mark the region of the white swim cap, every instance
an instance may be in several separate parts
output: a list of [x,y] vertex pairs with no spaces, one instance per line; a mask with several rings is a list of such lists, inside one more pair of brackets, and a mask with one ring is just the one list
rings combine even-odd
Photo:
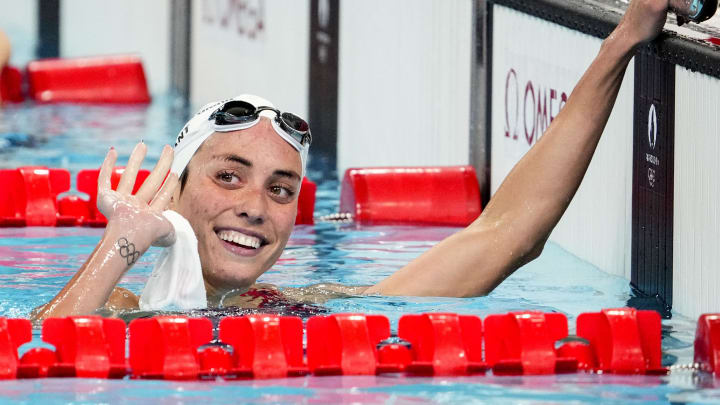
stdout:
[[[259,120],[248,123],[228,125],[218,125],[208,119],[211,115],[226,103],[234,100],[245,101],[257,107],[265,106],[275,108],[271,102],[255,95],[243,94],[230,99],[210,103],[201,108],[199,112],[188,121],[177,137],[175,145],[174,158],[170,171],[180,176],[185,169],[196,152],[209,136],[216,132],[228,132],[250,128],[256,124]],[[303,145],[283,130],[276,121],[276,113],[271,110],[260,111],[260,116],[269,118],[275,131],[287,142],[300,153],[302,168],[301,177],[305,176],[309,144]]]

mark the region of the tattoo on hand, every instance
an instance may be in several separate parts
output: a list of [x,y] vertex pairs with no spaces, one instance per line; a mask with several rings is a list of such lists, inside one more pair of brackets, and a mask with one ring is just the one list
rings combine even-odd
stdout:
[[137,251],[134,244],[129,242],[126,237],[121,237],[117,243],[119,247],[119,253],[121,257],[125,258],[129,266],[134,264],[138,259],[141,253]]

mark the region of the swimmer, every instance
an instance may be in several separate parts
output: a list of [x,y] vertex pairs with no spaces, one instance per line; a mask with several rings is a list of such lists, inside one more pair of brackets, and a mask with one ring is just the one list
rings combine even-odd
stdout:
[[[8,38],[6,34],[0,29],[0,76],[4,68],[9,62],[11,50],[11,46]],[[0,104],[2,101],[2,94],[0,94]]]
[[[100,170],[98,208],[110,220],[94,252],[66,286],[48,303],[34,310],[33,318],[90,314],[103,307],[126,309],[138,307],[139,299],[129,291],[115,287],[121,278],[151,245],[176,247],[184,241],[197,239],[197,250],[178,252],[198,257],[206,306],[218,306],[228,293],[252,289],[257,278],[277,262],[293,230],[299,192],[311,137],[305,121],[266,106],[270,103],[252,95],[211,104],[197,114],[180,133],[175,151],[167,145],[150,175],[135,196],[130,193],[147,148],[142,142],[135,147],[116,191],[110,189],[110,177],[117,158],[117,151],[110,149]],[[632,0],[621,22],[601,46],[600,51],[575,88],[564,108],[532,149],[518,162],[482,213],[470,226],[447,238],[378,284],[365,287],[323,286],[313,288],[332,293],[428,296],[471,297],[489,293],[515,270],[539,256],[548,237],[570,203],[583,178],[615,102],[627,66],[636,48],[658,36],[665,22],[669,0]],[[251,305],[259,295],[254,294],[243,297]],[[162,214],[167,208],[178,214]],[[297,291],[284,290],[292,297]],[[190,237],[182,229],[192,229]],[[172,173],[162,182],[169,169]]]

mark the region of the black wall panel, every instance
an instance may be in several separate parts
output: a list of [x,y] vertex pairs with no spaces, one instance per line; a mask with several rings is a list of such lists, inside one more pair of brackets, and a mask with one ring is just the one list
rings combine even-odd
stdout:
[[673,204],[674,125],[675,85],[675,65],[662,60],[646,48],[638,53],[635,58],[635,89],[634,112],[632,230],[632,267],[631,284],[640,292],[647,296],[656,297],[669,308],[672,304]]

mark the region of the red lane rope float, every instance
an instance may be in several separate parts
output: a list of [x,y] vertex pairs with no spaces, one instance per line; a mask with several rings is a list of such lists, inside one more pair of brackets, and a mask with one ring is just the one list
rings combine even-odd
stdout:
[[583,313],[577,317],[577,335],[587,339],[592,347],[597,357],[599,371],[621,374],[664,374],[668,372],[661,364],[661,322],[659,312],[643,310],[639,311],[631,308],[620,308],[618,309],[605,309],[597,313]]
[[387,318],[380,315],[348,314],[335,314],[328,316],[316,316],[309,319],[307,325],[307,354],[308,366],[311,372],[316,375],[375,375],[378,367],[378,357],[376,346],[383,340],[390,337],[390,326]]
[[295,224],[300,225],[310,225],[314,224],[314,211],[316,199],[317,184],[306,177],[304,177],[301,185],[300,194],[298,197],[298,209]]
[[398,329],[398,336],[411,344],[413,361],[405,368],[409,373],[420,375],[465,375],[484,372],[486,368],[482,360],[482,320],[477,316],[446,313],[433,313],[418,315],[406,315],[400,318]]
[[212,324],[210,319],[164,316],[147,319],[136,319],[131,322],[129,328],[130,333],[129,360],[133,375],[138,378],[184,380],[197,379],[200,375],[200,369],[197,352],[200,346],[210,343],[213,337]]
[[121,319],[105,318],[97,316],[75,316],[64,318],[50,318],[43,323],[42,332],[43,341],[55,345],[55,353],[46,348],[34,348],[22,357],[18,375],[27,378],[43,376],[52,377],[116,378],[121,378],[128,374],[128,367],[125,358],[125,324]]
[[[0,227],[49,226],[77,226],[106,227],[107,219],[97,210],[97,185],[99,169],[80,170],[77,175],[76,181],[77,189],[90,197],[87,201],[76,195],[65,196],[58,200],[58,195],[69,191],[71,183],[69,170],[63,169],[51,169],[40,166],[28,166],[15,169],[0,169]],[[304,177],[298,201],[298,210],[295,224],[312,224],[317,185],[310,180]],[[143,169],[138,172],[132,193],[136,193],[151,172]],[[116,167],[111,176],[112,189],[117,189],[124,167]]]
[[57,195],[70,189],[70,176],[68,170],[58,169],[50,169],[38,166],[28,166],[15,169],[6,169],[0,170],[0,194],[0,226],[41,226],[74,225],[74,218],[62,215],[57,209],[56,203]]
[[22,92],[22,78],[23,80],[22,72],[17,68],[10,66],[5,66],[0,72],[0,99],[3,102],[22,102],[24,99]]
[[699,318],[696,331],[696,335],[694,343],[694,358],[695,362],[700,364],[701,369],[718,375],[720,372],[720,314],[704,314]]
[[137,56],[125,55],[64,59],[47,59],[30,62],[27,67],[28,80],[30,85],[30,97],[39,102],[70,102],[93,103],[148,103],[150,99],[145,75],[141,59]]
[[234,352],[233,361],[234,368],[227,374],[259,378],[276,378],[308,374],[308,370],[304,363],[302,342],[303,330],[302,320],[297,317],[265,315],[250,315],[243,317],[230,317],[222,319],[219,326],[219,337],[221,341],[232,346]]
[[[483,322],[478,316],[440,313],[401,316],[398,326],[398,338],[390,338],[390,322],[383,315],[343,314],[311,317],[307,323],[307,347],[303,356],[303,331],[301,318],[262,314],[224,318],[219,325],[219,340],[213,340],[213,326],[209,319],[178,316],[162,316],[131,321],[129,328],[129,356],[125,359],[125,323],[121,320],[90,316],[47,319],[43,325],[42,338],[56,349],[32,348],[18,361],[17,348],[30,340],[30,321],[0,318],[0,378],[82,377],[105,378],[131,377],[176,380],[256,378],[281,378],[304,375],[371,375],[402,372],[408,375],[470,375],[482,373],[490,366],[496,375],[554,374],[579,371],[624,374],[662,374],[668,371],[661,366],[660,316],[655,312],[621,308],[582,314],[577,319],[578,337],[568,337],[567,320],[563,314],[527,311],[487,316]],[[699,318],[695,355],[703,370],[716,372],[720,358],[720,314],[709,314]]]
[[32,326],[29,320],[0,318],[0,380],[5,379],[14,379],[17,375],[17,370],[19,363],[17,353],[19,346],[32,340]]
[[555,342],[568,336],[567,320],[564,314],[556,313],[546,313],[530,311],[523,312],[513,312],[503,315],[489,315],[485,321],[485,355],[486,361],[495,374],[551,374],[577,371],[577,363],[574,359],[558,358],[555,348]]
[[467,226],[481,214],[481,202],[478,181],[474,169],[470,166],[454,166],[452,167],[399,167],[355,168],[349,169],[345,172],[341,189],[340,212],[352,213],[356,222],[371,224],[419,224]]

